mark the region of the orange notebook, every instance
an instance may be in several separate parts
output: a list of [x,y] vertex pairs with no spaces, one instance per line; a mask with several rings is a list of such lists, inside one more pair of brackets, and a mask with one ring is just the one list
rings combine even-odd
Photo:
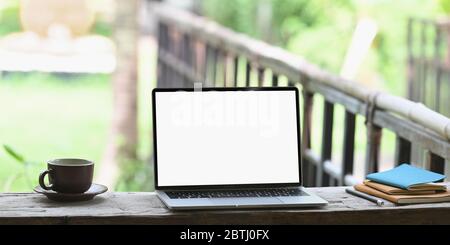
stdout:
[[438,192],[441,191],[441,192],[446,190],[446,186],[442,184],[434,184],[432,183],[420,185],[422,186],[409,189],[403,189],[383,184],[368,180],[364,180],[364,184],[387,194],[394,195],[420,195],[433,194]]
[[446,191],[438,192],[434,194],[418,195],[390,195],[371,187],[364,184],[358,184],[353,187],[357,190],[363,192],[367,194],[381,198],[397,204],[410,204],[427,203],[450,202],[450,191]]

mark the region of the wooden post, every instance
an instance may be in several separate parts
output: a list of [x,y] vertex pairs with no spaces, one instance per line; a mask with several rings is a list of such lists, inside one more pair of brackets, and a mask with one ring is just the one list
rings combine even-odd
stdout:
[[222,52],[223,71],[223,77],[222,75],[223,81],[223,87],[229,87],[230,80],[230,76],[229,67],[230,66],[229,61],[229,57],[228,53],[224,50]]
[[[158,55],[157,64],[157,87],[161,87],[162,85],[166,84],[165,75],[165,65],[163,61],[162,60],[160,55]],[[161,50],[164,50],[165,39],[164,35],[164,25],[162,22],[158,22],[158,27],[157,31],[158,35],[158,53],[161,53]]]
[[263,68],[259,66],[258,66],[257,70],[258,74],[258,85],[259,87],[263,87],[264,83],[264,73],[265,75],[264,70],[265,72],[264,68]]
[[248,87],[250,86],[250,81],[251,69],[251,65],[250,60],[247,60],[245,74],[245,86]]
[[[190,44],[190,39],[189,35],[182,33],[181,48],[181,59],[180,59],[188,68],[192,69],[192,57],[191,59],[192,48]],[[183,87],[191,87],[191,82],[190,82],[188,77],[184,76],[181,76],[182,84]]]
[[214,79],[214,87],[222,87],[224,82],[223,80],[224,76],[223,75],[225,65],[224,60],[224,54],[222,50],[220,49],[216,49],[216,58],[215,56],[216,61],[215,68],[214,67],[215,72]]
[[278,75],[276,75],[272,70],[272,86],[274,87],[278,87]]
[[[162,50],[169,52],[170,46],[170,41],[168,31],[168,26],[166,25],[161,26],[163,27],[162,32],[163,30],[162,37]],[[171,77],[171,68],[165,62],[164,64],[164,71],[163,75],[164,79],[164,85],[163,83],[161,87],[168,87],[170,83],[169,81]]]
[[211,48],[209,44],[207,43],[205,43],[205,49],[203,66],[204,70],[203,71],[203,85],[206,86],[208,85],[210,78],[210,73],[209,68],[211,67],[210,62],[211,52]]
[[411,142],[398,135],[396,137],[395,160],[395,165],[398,165],[404,163],[409,163],[410,165],[411,155]]
[[431,171],[439,173],[444,174],[445,166],[445,159],[433,153],[429,150],[426,150],[425,153],[425,167]]
[[212,51],[211,68],[211,80],[209,85],[208,86],[214,87],[216,86],[217,78],[217,72],[218,60],[219,52],[217,48],[213,47],[212,46]]
[[311,140],[312,122],[312,118],[313,98],[314,94],[307,91],[306,87],[303,87],[302,93],[303,95],[303,116],[302,139],[302,151],[304,171],[303,175],[304,179],[305,185],[309,186],[313,186],[316,184],[315,181],[316,172],[314,164],[305,160],[305,153],[307,149],[311,149]]
[[365,170],[365,174],[376,172],[378,171],[379,163],[379,155],[382,132],[382,129],[376,125],[372,125],[367,127],[367,144],[366,155]]
[[331,160],[332,149],[333,123],[334,104],[325,100],[324,105],[323,121],[322,132],[322,142],[321,159],[317,174],[317,186],[329,186],[329,179],[327,175],[324,170],[324,165],[326,160]]
[[366,113],[366,121],[365,121],[367,133],[367,143],[365,165],[365,174],[376,172],[378,171],[379,155],[380,146],[381,142],[382,128],[374,124],[373,120],[375,116],[376,110],[376,100],[380,93],[376,93],[374,94],[370,94],[367,102]]
[[233,80],[234,87],[237,87],[238,86],[239,70],[239,56],[235,56],[233,60],[234,60],[234,82]]
[[[175,55],[176,53],[176,43],[173,36],[173,32],[172,28],[168,26],[167,31],[167,53],[170,54]],[[167,87],[174,87],[176,83],[177,79],[177,75],[172,66],[170,66],[170,67],[168,70],[168,74]]]
[[[199,47],[198,43],[199,43],[194,36],[191,36],[190,39],[190,44],[192,49],[191,54],[192,70],[196,75],[196,77],[200,77],[198,76],[199,72]],[[193,83],[200,82],[202,81],[191,81]],[[192,85],[193,87],[193,84]]]
[[[180,44],[182,44],[182,42],[180,42],[179,33],[177,28],[172,28],[170,34],[172,44],[171,51],[173,55],[178,61],[182,60],[181,53],[182,52],[180,52],[182,48]],[[172,73],[173,77],[170,82],[171,82],[171,87],[180,87],[182,83],[182,78],[181,74],[176,70],[178,69],[172,69]]]
[[355,124],[356,118],[354,114],[346,110],[345,113],[344,130],[343,147],[342,170],[341,174],[341,178],[339,181],[339,185],[345,185],[345,176],[353,174],[354,156],[354,152],[355,130]]

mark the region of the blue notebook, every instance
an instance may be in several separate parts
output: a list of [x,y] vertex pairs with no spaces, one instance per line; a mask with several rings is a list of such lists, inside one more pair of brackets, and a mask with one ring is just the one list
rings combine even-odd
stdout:
[[415,186],[435,182],[444,179],[445,175],[440,174],[412,166],[408,164],[404,164],[386,171],[375,173],[370,174],[365,177],[372,181],[404,189],[409,189]]

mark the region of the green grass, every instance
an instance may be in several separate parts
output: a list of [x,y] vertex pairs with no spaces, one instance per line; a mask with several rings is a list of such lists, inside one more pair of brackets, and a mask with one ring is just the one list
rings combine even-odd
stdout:
[[0,36],[2,36],[8,34],[12,32],[16,32],[21,30],[20,19],[20,10],[19,1],[17,0],[2,0],[0,3]]
[[[34,73],[30,74],[11,74],[0,79],[0,110],[2,117],[0,121],[0,143],[12,146],[15,150],[24,155],[27,160],[40,163],[30,168],[30,174],[33,186],[37,184],[37,178],[39,171],[46,168],[45,163],[46,159],[65,157],[75,157],[91,159],[99,163],[105,142],[111,110],[111,103],[112,97],[110,92],[109,77],[100,75],[92,76],[72,77],[68,79],[51,75]],[[0,188],[7,178],[18,171],[21,171],[20,166],[10,156],[6,155],[4,151],[0,151]],[[9,191],[21,191],[30,190],[23,177],[14,183]]]

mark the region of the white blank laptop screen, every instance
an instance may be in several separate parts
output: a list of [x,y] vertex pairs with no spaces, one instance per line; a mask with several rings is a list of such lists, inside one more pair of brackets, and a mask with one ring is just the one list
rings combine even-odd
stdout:
[[197,92],[173,91],[155,92],[157,150],[157,186],[228,185],[253,184],[298,183],[300,179],[299,166],[299,149],[297,138],[296,96],[293,90],[276,90],[272,91],[209,91]]

